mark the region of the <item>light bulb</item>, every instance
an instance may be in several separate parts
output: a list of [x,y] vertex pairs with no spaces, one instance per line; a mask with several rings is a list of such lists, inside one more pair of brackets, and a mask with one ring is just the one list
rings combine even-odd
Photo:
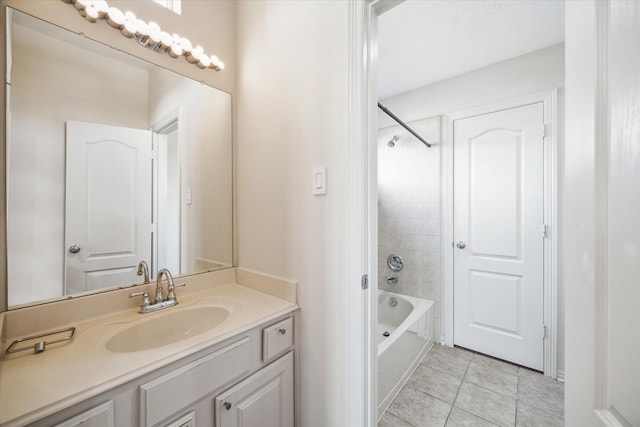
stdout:
[[91,5],[84,9],[84,16],[87,21],[92,23],[96,22],[99,17],[99,14],[96,8]]
[[147,39],[147,44],[150,48],[154,50],[158,50],[161,46],[161,33],[158,31],[150,31],[149,34],[148,41]]
[[183,55],[183,51],[179,44],[172,44],[169,50],[168,49],[168,53],[171,57],[176,58]]
[[133,23],[137,19],[135,14],[134,13],[130,11],[126,11],[124,14],[125,20],[132,21]]
[[208,68],[211,64],[210,57],[205,54],[202,54],[199,58],[197,62],[198,67],[203,68],[201,69]]
[[188,39],[184,37],[182,39],[181,37],[180,43],[181,47],[185,53],[189,53],[192,49],[193,48],[192,44],[189,39]]
[[114,7],[110,7],[107,12],[106,16],[107,16],[106,20],[113,28],[121,29],[125,21],[124,14],[118,9]]
[[92,3],[91,0],[76,0],[75,4],[74,5],[77,10],[81,12],[85,10],[90,3]]
[[99,15],[99,18],[102,19],[104,18],[109,8],[108,3],[104,0],[94,0],[93,4]]
[[163,31],[159,34],[161,35],[160,39],[162,46],[164,49],[168,49],[172,46],[173,42],[173,40],[170,34],[164,31]]
[[196,46],[196,47],[192,49],[186,57],[187,61],[191,63],[197,63],[202,55],[203,55],[203,51],[202,47],[198,46]]
[[219,66],[220,70],[224,70],[225,69],[225,65],[224,62],[220,61],[219,64]]
[[137,27],[135,23],[135,21],[132,21],[126,20],[123,25],[121,29],[121,33],[127,38],[131,38],[135,35],[137,31]]
[[158,24],[152,21],[148,23],[148,27],[150,32],[156,32],[160,33],[162,31]]
[[147,37],[149,34],[149,29],[147,24],[144,20],[137,19],[136,22],[136,36],[141,37]]

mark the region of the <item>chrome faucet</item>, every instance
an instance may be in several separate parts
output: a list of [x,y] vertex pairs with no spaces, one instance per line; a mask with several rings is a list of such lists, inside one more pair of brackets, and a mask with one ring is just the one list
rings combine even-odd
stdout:
[[163,275],[166,275],[169,285],[173,284],[173,279],[171,273],[166,269],[162,269],[157,273],[155,294],[154,301],[156,304],[164,301],[164,298],[162,286],[162,279]]
[[[143,302],[138,313],[147,313],[176,305],[178,302],[174,291],[176,287],[185,286],[185,282],[175,286],[173,277],[168,269],[161,269],[157,274],[155,295],[153,304],[152,305],[147,290],[130,294],[129,297],[131,297],[143,295]],[[168,283],[167,290],[167,295],[166,300],[163,295],[162,282],[163,275],[165,276]]]
[[[173,293],[173,289],[175,288],[173,278],[169,270],[165,268],[158,271],[156,282],[156,290],[155,301],[156,303],[160,302],[165,301],[162,291],[162,280],[163,274],[166,278],[168,283],[167,289],[168,293]],[[169,299],[167,296],[167,302]]]
[[144,274],[144,280],[143,284],[148,284],[150,283],[149,274],[149,270],[147,262],[143,260],[141,261],[140,261],[137,267],[137,275],[139,276],[143,276]]

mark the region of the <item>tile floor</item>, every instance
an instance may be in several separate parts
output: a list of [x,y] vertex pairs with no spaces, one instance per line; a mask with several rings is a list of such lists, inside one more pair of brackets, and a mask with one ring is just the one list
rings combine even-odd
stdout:
[[434,345],[378,423],[378,427],[443,427],[471,426],[536,427],[555,427],[564,425],[564,384],[546,377],[534,371],[463,349]]

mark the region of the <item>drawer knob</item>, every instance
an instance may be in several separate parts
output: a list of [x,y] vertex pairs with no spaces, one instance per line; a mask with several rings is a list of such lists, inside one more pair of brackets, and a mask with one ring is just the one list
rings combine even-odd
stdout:
[[224,402],[224,404],[223,404],[226,410],[229,410],[232,406],[233,405],[229,402]]
[[286,334],[286,329],[282,328],[281,328],[277,331],[279,331],[279,333],[283,335]]

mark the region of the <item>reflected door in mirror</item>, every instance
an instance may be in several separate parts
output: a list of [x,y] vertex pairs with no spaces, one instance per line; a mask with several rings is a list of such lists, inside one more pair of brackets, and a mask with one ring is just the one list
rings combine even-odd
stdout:
[[151,260],[151,197],[152,193],[151,154],[151,131],[73,121],[67,121],[66,206],[65,243],[67,250],[65,258],[66,294],[88,291],[136,281],[136,266],[140,260]]

